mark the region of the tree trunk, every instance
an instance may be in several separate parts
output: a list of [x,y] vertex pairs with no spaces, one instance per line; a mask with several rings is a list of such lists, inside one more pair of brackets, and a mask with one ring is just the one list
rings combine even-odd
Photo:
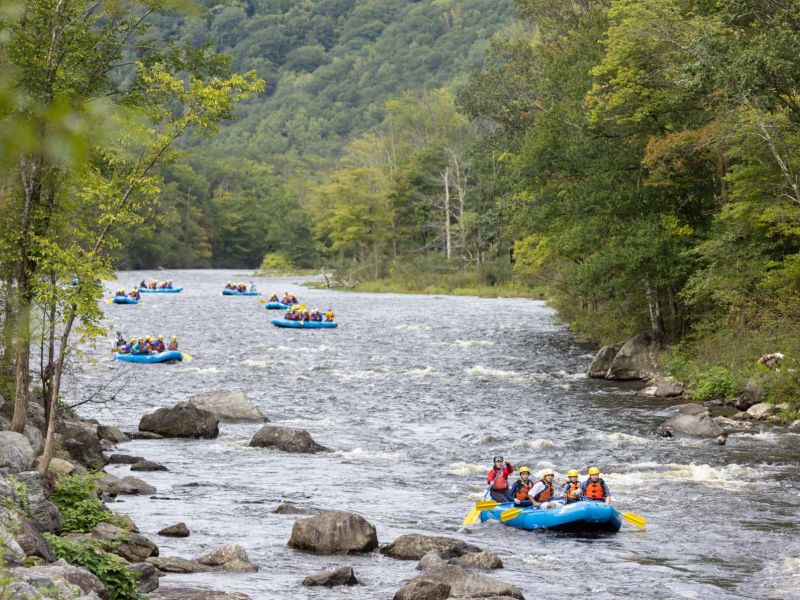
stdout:
[[451,238],[450,215],[450,191],[449,187],[450,181],[450,169],[449,164],[442,173],[445,197],[444,198],[444,215],[445,219],[444,223],[445,239],[445,246],[446,258],[449,262],[451,258]]
[[651,335],[656,346],[662,348],[664,344],[664,327],[662,311],[658,295],[658,289],[645,280],[646,293],[647,293],[651,327]]

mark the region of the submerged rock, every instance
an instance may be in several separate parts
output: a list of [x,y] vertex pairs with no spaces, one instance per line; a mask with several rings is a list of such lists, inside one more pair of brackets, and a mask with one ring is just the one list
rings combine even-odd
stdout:
[[322,586],[326,587],[359,585],[360,581],[356,578],[352,567],[343,567],[332,571],[327,571],[314,574],[308,576],[303,580],[302,585],[309,587],[316,586]]
[[444,559],[448,559],[482,551],[482,549],[458,539],[438,536],[429,536],[418,534],[407,534],[401,536],[380,550],[381,554],[400,560],[419,560],[430,552],[434,552]]
[[327,450],[326,448],[316,443],[311,436],[308,431],[301,429],[295,429],[265,425],[254,435],[249,444],[252,447],[275,447],[287,452],[300,453],[313,453]]
[[640,334],[626,341],[614,358],[605,377],[614,380],[648,380],[654,376],[657,366],[650,337],[645,334]]
[[370,552],[379,546],[375,527],[360,515],[352,513],[338,512],[326,512],[316,516],[295,521],[288,545],[293,548],[313,552],[319,554],[351,553]]
[[704,404],[692,403],[683,404],[670,406],[666,411],[680,415],[696,415],[709,414],[709,410]]
[[313,515],[320,514],[322,511],[316,508],[304,507],[296,505],[290,502],[283,502],[275,508],[273,512],[277,514],[294,515]]
[[267,420],[256,405],[242,391],[218,390],[198,394],[191,397],[189,402],[202,410],[209,412],[219,419],[230,420],[263,421]]
[[258,571],[258,567],[251,563],[246,552],[243,547],[237,544],[227,544],[219,548],[206,552],[193,559],[197,563],[211,567],[217,567],[224,571],[235,572],[253,572]]
[[595,356],[589,369],[588,374],[590,378],[605,378],[614,359],[622,346],[621,344],[616,344],[602,347]]
[[218,425],[220,420],[209,412],[198,408],[189,402],[182,402],[170,408],[160,408],[153,412],[145,415],[140,419],[139,430],[155,433],[165,437],[192,438],[216,438],[219,433]]
[[183,587],[161,587],[149,595],[150,600],[251,600],[250,596],[240,593],[198,589]]
[[159,463],[143,459],[131,465],[130,470],[133,471],[168,471],[167,467]]

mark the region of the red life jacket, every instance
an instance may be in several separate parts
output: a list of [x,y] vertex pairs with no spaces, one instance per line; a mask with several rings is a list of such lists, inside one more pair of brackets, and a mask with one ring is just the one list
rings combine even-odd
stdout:
[[178,346],[178,345],[177,341],[174,340],[170,342],[168,348],[170,350],[177,350]]
[[165,348],[163,341],[157,341],[154,345],[154,349],[158,352],[163,352]]
[[548,483],[543,479],[539,482],[544,484],[545,488],[536,494],[533,498],[534,501],[539,502],[545,502],[549,500],[554,497],[554,489],[552,483]]
[[500,470],[500,476],[497,475],[498,471],[496,468],[492,468],[489,473],[487,478],[489,482],[493,481],[496,476],[498,477],[494,482],[492,489],[498,491],[505,491],[508,487],[508,482],[507,480],[508,474],[505,473],[506,466],[502,466]]
[[515,499],[520,500],[527,500],[529,491],[533,487],[533,483],[531,481],[523,482],[520,479],[518,488],[515,494]]
[[605,500],[605,485],[602,478],[598,478],[596,482],[590,479],[587,481],[584,494],[588,499],[600,501]]
[[568,479],[562,484],[561,489],[568,485],[569,487],[565,494],[566,498],[572,500],[577,500],[580,492],[581,485],[580,481],[573,482]]

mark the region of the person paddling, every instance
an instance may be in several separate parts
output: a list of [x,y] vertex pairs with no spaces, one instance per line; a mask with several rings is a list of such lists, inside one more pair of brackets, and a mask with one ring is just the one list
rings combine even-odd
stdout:
[[170,342],[168,346],[168,350],[173,351],[179,350],[178,349],[178,342],[177,337],[173,335],[170,339]]
[[159,335],[157,339],[153,344],[153,348],[156,352],[160,353],[165,351],[164,337],[163,335]]
[[554,487],[552,483],[556,473],[551,469],[545,469],[542,474],[542,479],[535,483],[529,494],[533,505],[537,508],[542,509],[553,508],[558,505],[554,502],[549,501],[555,497]]
[[567,472],[568,479],[562,484],[561,490],[561,495],[564,497],[567,504],[576,502],[580,500],[581,490],[582,485],[579,479],[579,471],[575,469],[572,469]]
[[493,462],[493,466],[487,475],[487,482],[492,486],[490,492],[491,498],[498,502],[508,502],[508,476],[514,471],[514,467],[509,463],[505,462],[503,456],[495,456]]
[[526,466],[521,466],[518,472],[520,479],[515,482],[511,488],[509,494],[509,498],[514,501],[515,507],[527,507],[532,505],[532,502],[529,497],[529,493],[533,486],[533,482],[530,479],[531,469]]
[[591,467],[588,471],[589,477],[581,486],[581,494],[590,500],[604,502],[607,504],[611,504],[611,495],[608,486],[600,476],[600,469],[597,467]]

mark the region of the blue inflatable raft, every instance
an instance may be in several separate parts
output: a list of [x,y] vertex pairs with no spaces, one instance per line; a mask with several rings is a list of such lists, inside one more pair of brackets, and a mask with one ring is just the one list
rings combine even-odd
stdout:
[[289,308],[290,308],[290,306],[279,302],[268,302],[265,306],[266,309],[278,309],[285,310]]
[[111,299],[114,304],[138,304],[139,300],[131,298],[127,296],[118,296]]
[[[543,529],[547,530],[577,533],[617,532],[621,526],[621,518],[619,512],[611,506],[600,502],[582,501],[542,510],[533,508],[524,508],[517,517],[503,523],[509,526],[527,530]],[[480,522],[491,520],[500,520],[500,514],[504,511],[515,507],[513,503],[503,503],[492,509],[480,512]]]
[[152,354],[127,354],[115,353],[114,360],[119,361],[133,363],[158,363],[182,361],[182,352],[175,350],[168,350],[163,352]]
[[181,287],[176,287],[174,288],[158,288],[154,289],[140,288],[139,291],[141,293],[179,293],[185,288]]
[[338,324],[337,322],[325,321],[299,321],[276,318],[271,321],[273,325],[280,327],[304,329],[321,329],[336,328]]
[[249,291],[241,292],[234,290],[226,289],[221,293],[226,296],[257,296],[261,293],[257,291]]

